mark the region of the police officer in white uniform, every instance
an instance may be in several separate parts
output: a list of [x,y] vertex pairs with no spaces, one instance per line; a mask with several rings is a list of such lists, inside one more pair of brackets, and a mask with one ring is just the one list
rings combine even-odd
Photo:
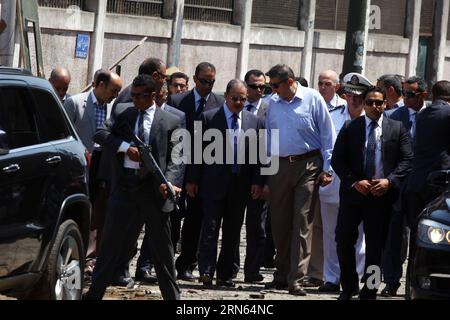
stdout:
[[[324,284],[319,287],[319,292],[339,292],[340,286],[340,271],[338,258],[336,249],[335,232],[337,221],[339,206],[339,193],[340,179],[334,173],[332,183],[324,187],[320,187],[319,191],[322,222],[323,226],[324,274]],[[335,104],[330,109],[330,113],[337,135],[345,122],[348,120],[354,119],[364,114],[363,101],[362,95],[366,89],[373,85],[369,80],[360,74],[356,73],[348,73],[343,79],[346,96],[347,101],[339,98],[336,93]],[[360,279],[364,273],[365,257],[365,247],[363,227],[361,223],[359,227],[359,234],[357,242],[355,246],[357,269]],[[339,88],[339,83],[334,81],[333,75],[328,72],[328,77],[323,78],[319,77],[319,91],[331,90],[332,87],[336,92]],[[333,81],[333,86],[327,85],[326,81]]]

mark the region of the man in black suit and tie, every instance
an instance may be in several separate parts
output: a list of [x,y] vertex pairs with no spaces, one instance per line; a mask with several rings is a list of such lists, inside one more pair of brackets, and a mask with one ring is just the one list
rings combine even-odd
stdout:
[[365,274],[363,278],[364,286],[360,293],[360,299],[375,299],[379,283],[372,284],[369,280],[374,268],[379,270],[377,281],[381,281],[381,256],[392,206],[398,195],[401,182],[411,169],[412,151],[408,133],[400,122],[389,119],[383,115],[386,103],[386,96],[384,91],[377,87],[371,87],[365,94],[365,115],[345,123],[338,136],[335,145],[331,162],[333,168],[341,180],[340,191],[340,205],[336,230],[336,237],[337,249],[341,273],[341,283],[343,291],[338,299],[348,300],[359,291],[358,276],[356,269],[354,246],[357,240],[359,223],[363,222],[366,244],[366,257]]
[[[224,147],[219,150],[215,149],[213,156],[216,161],[208,165],[205,158],[202,164],[189,165],[187,169],[186,182],[186,190],[189,196],[193,198],[200,197],[203,210],[203,218],[199,243],[198,260],[200,275],[199,281],[211,286],[213,276],[216,270],[217,250],[217,244],[221,223],[222,225],[222,245],[217,264],[217,284],[229,287],[234,287],[233,276],[235,269],[235,257],[240,241],[240,233],[244,217],[245,207],[250,198],[256,199],[260,196],[262,183],[258,161],[252,165],[250,159],[258,154],[250,155],[250,151],[257,152],[257,148],[252,149],[250,143],[257,144],[257,132],[262,126],[260,120],[250,112],[243,110],[247,95],[246,85],[243,81],[236,79],[230,81],[227,86],[225,96],[225,104],[220,108],[204,112],[202,118],[204,130],[215,129],[220,131]],[[250,129],[254,130],[254,140],[244,136]],[[246,161],[238,161],[238,152],[246,152],[242,158]],[[207,151],[204,144],[204,157]],[[234,156],[228,157],[227,152]],[[227,137],[231,130],[231,136]],[[233,160],[228,162],[227,158]]]
[[[267,233],[267,227],[270,227],[270,220],[267,224],[268,212],[268,204],[266,200],[260,199],[252,199],[248,202],[245,219],[246,231],[246,253],[244,267],[244,281],[250,283],[263,281],[264,277],[260,273],[260,269],[264,262],[264,256],[266,247]],[[266,111],[268,107],[267,103],[263,101],[262,96],[266,87],[266,78],[262,71],[254,69],[247,72],[244,78],[247,88],[247,100],[243,109],[250,112],[259,118],[264,126]],[[269,241],[273,241],[271,237]],[[238,263],[237,268],[240,268]]]
[[417,219],[426,204],[438,196],[439,192],[434,187],[427,185],[427,178],[430,173],[437,170],[450,170],[450,81],[439,81],[432,87],[433,103],[420,112],[417,116],[416,129],[416,133],[414,143],[414,158],[412,164],[412,170],[407,179],[404,197],[406,202],[408,217],[407,215],[408,225],[411,229],[410,240],[410,248],[409,261],[412,261],[414,251],[415,237],[417,230]]
[[[194,146],[194,121],[199,121],[203,111],[217,108],[223,105],[224,99],[212,93],[213,86],[215,81],[216,73],[215,66],[207,62],[201,62],[196,68],[193,78],[195,84],[195,88],[187,92],[173,95],[169,97],[167,105],[174,107],[184,112],[186,116],[186,128],[190,133],[192,140],[191,146]],[[196,265],[197,258],[196,258],[201,225],[202,221],[202,210],[199,199],[186,196],[186,211],[181,233],[181,253],[176,261],[177,277],[182,280],[194,282],[196,278],[191,274]],[[191,164],[194,159],[194,154],[191,154]]]
[[[176,117],[157,108],[154,102],[156,86],[149,75],[140,75],[134,79],[131,89],[131,94],[135,108],[128,108],[118,115],[117,119],[111,119],[105,122],[104,126],[94,135],[94,140],[106,149],[112,150],[116,155],[113,161],[112,189],[108,205],[108,209],[100,252],[94,269],[91,287],[83,298],[93,300],[101,299],[114,274],[116,267],[124,253],[136,242],[144,223],[149,228],[152,235],[149,240],[149,245],[154,255],[156,273],[163,298],[172,300],[179,299],[180,291],[175,279],[174,256],[170,233],[169,215],[161,210],[167,195],[167,186],[142,166],[139,151],[133,142],[133,134],[137,135],[152,147],[152,154],[169,182],[179,181],[182,165],[175,165],[171,158],[172,148],[176,141],[171,140],[173,131],[180,127],[180,120]],[[182,191],[174,184],[175,193]]]

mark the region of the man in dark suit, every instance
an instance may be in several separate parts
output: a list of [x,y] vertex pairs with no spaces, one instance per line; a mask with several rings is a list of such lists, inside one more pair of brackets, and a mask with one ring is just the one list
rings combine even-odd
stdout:
[[345,123],[338,136],[335,145],[331,162],[333,168],[341,180],[340,191],[340,205],[336,230],[336,239],[338,256],[341,272],[341,283],[343,291],[338,299],[348,300],[359,291],[358,276],[356,269],[354,246],[358,235],[358,226],[363,220],[366,244],[366,257],[365,274],[363,278],[364,286],[360,293],[360,299],[375,299],[379,283],[372,284],[369,280],[374,266],[379,269],[377,281],[381,281],[380,267],[382,250],[385,240],[392,205],[398,196],[401,181],[411,169],[412,151],[408,133],[400,122],[389,119],[383,115],[386,103],[386,96],[384,91],[376,86],[368,89],[365,95],[365,115]]
[[[400,196],[393,206],[393,210],[390,218],[388,235],[386,240],[385,249],[383,252],[383,279],[386,285],[381,292],[381,296],[396,296],[398,288],[400,287],[400,281],[403,272],[402,268],[406,255],[408,240],[408,232],[405,226],[406,210],[402,206],[403,199],[402,195],[405,186],[406,178],[401,187]],[[425,108],[425,100],[428,94],[428,87],[426,81],[422,78],[414,76],[407,79],[404,85],[405,98],[400,102],[404,105],[385,111],[385,115],[391,119],[401,121],[410,134],[412,141],[414,140],[416,115]],[[402,84],[396,75],[390,76],[385,76],[379,79],[384,79],[384,84],[390,84],[395,87],[395,93]],[[390,91],[394,91],[391,87],[388,87]]]
[[131,90],[131,94],[135,108],[128,108],[118,115],[117,119],[111,119],[105,122],[104,126],[95,135],[94,140],[105,148],[113,151],[116,155],[113,161],[112,192],[109,199],[108,210],[100,253],[93,274],[91,286],[84,298],[93,300],[101,299],[114,274],[116,267],[124,253],[136,242],[144,223],[149,228],[152,235],[149,240],[149,245],[155,257],[155,267],[161,292],[164,299],[179,299],[180,291],[175,281],[174,254],[170,236],[170,228],[169,215],[161,210],[164,200],[167,195],[167,186],[145,168],[141,166],[141,159],[139,151],[133,142],[133,134],[137,135],[152,147],[152,154],[169,182],[173,183],[176,194],[182,191],[174,183],[179,180],[182,169],[181,165],[175,165],[171,158],[172,148],[174,144],[171,135],[173,131],[180,127],[180,122],[178,118],[157,108],[154,102],[156,86],[149,75],[139,75],[134,80]]
[[[215,150],[212,156],[216,161],[208,165],[205,158],[202,164],[194,164],[188,166],[186,178],[186,190],[189,196],[193,198],[200,197],[203,210],[203,217],[198,252],[198,260],[200,275],[199,281],[211,286],[213,276],[216,270],[217,244],[221,223],[222,225],[222,245],[217,264],[217,285],[223,285],[229,287],[234,287],[233,277],[235,257],[240,241],[240,232],[244,217],[245,207],[250,197],[255,200],[260,196],[262,183],[259,170],[261,166],[250,162],[251,157],[250,152],[257,152],[257,148],[252,149],[250,143],[257,143],[257,132],[262,126],[258,118],[247,110],[243,110],[247,95],[246,85],[243,81],[236,79],[228,83],[225,95],[225,103],[223,107],[205,112],[202,116],[203,130],[215,129],[220,131],[223,144],[223,149]],[[254,130],[254,141],[244,135],[249,133],[249,128]],[[245,161],[238,161],[238,152],[244,152]],[[207,151],[204,144],[204,156]],[[231,137],[226,136],[232,131]],[[231,158],[230,163],[226,160]]]
[[[267,201],[262,199],[250,199],[247,205],[247,209],[245,218],[246,232],[246,253],[244,267],[244,281],[249,283],[262,281],[264,278],[260,273],[260,269],[264,262],[264,257],[267,237],[266,226],[271,225],[267,223],[268,207]],[[268,107],[267,103],[262,100],[262,96],[266,87],[266,78],[262,71],[254,69],[247,72],[244,78],[247,88],[247,100],[243,108],[258,117],[262,124],[264,124],[266,111]],[[240,268],[238,263],[237,268]]]
[[[194,121],[199,121],[203,111],[217,108],[223,105],[224,99],[212,93],[216,75],[216,69],[211,63],[203,62],[196,66],[194,78],[195,88],[187,92],[173,95],[169,97],[167,105],[174,107],[184,112],[186,116],[186,128],[190,134],[192,139],[191,145],[194,146]],[[196,265],[197,258],[196,258],[202,218],[202,211],[199,199],[186,196],[186,211],[181,233],[181,253],[176,262],[177,278],[187,281],[195,281],[196,278],[191,274]],[[194,159],[194,154],[192,154],[190,159],[192,164]]]
[[450,107],[449,103],[450,99],[450,81],[439,81],[432,87],[433,103],[421,111],[417,116],[416,129],[416,133],[414,141],[414,159],[412,163],[412,170],[407,180],[404,196],[407,208],[408,216],[407,215],[408,224],[411,230],[410,239],[410,247],[409,262],[413,258],[415,239],[417,228],[417,219],[426,204],[438,196],[439,192],[433,187],[427,184],[427,177],[429,173],[438,170],[445,170],[450,169]]
[[[141,64],[139,68],[138,74],[145,74],[151,76],[158,88],[161,88],[166,81],[167,77],[166,72],[166,67],[165,63],[161,60],[157,58],[146,58]],[[116,107],[119,103],[123,103],[132,102],[131,94],[131,84],[123,89],[115,100],[112,108],[112,112],[114,112]]]

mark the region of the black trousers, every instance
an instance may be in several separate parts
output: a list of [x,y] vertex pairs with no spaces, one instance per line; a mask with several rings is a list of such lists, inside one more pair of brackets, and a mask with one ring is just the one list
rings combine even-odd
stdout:
[[181,232],[181,253],[176,261],[176,269],[179,274],[187,270],[193,271],[197,264],[197,255],[198,245],[202,221],[202,205],[199,196],[192,198],[187,195],[186,198],[186,213]]
[[246,236],[247,240],[246,245],[246,253],[244,267],[244,272],[246,276],[250,276],[259,274],[261,266],[264,264],[264,260],[266,243],[266,225],[268,206],[266,200],[250,200],[247,207],[245,222],[246,220]]
[[94,269],[91,286],[86,296],[87,299],[101,299],[115,272],[116,268],[122,261],[123,257],[136,242],[144,222],[153,236],[149,238],[148,243],[153,255],[156,273],[163,298],[167,300],[178,300],[180,296],[180,290],[175,280],[175,271],[173,258],[174,254],[171,240],[169,215],[161,211],[159,196],[150,179],[142,182],[137,175],[128,174],[123,176],[118,186],[112,191],[109,202],[100,252]]
[[382,253],[387,234],[389,220],[392,207],[392,202],[388,201],[385,197],[375,197],[369,194],[362,203],[351,203],[341,198],[336,229],[336,235],[337,251],[341,274],[340,275],[341,285],[344,292],[352,292],[359,289],[358,276],[356,269],[355,250],[355,246],[358,236],[358,226],[363,222],[366,246],[366,252],[365,273],[362,280],[365,284],[363,290],[368,295],[375,297],[377,289],[368,287],[367,279],[374,273],[367,270],[371,266],[378,266],[379,278],[381,282],[381,271]]

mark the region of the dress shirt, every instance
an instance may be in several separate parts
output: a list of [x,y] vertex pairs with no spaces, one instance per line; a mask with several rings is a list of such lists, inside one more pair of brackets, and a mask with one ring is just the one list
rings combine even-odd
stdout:
[[[225,102],[224,104],[224,111],[227,122],[228,129],[232,129],[233,114],[234,113],[230,111],[229,108]],[[237,122],[238,120],[238,125],[239,131],[242,127],[242,111],[238,113],[238,117]]]
[[195,111],[197,112],[198,109],[200,105],[200,100],[203,98],[205,99],[205,106],[209,98],[210,94],[206,95],[208,96],[203,97],[202,98],[198,92],[197,91],[195,87],[193,90],[195,98]]
[[254,107],[248,112],[254,113],[252,114],[257,115],[259,109],[262,102],[262,99],[260,99],[254,102],[251,102],[247,100],[244,107],[247,111],[248,110],[247,107],[248,105],[252,105]]
[[[318,91],[309,88],[303,87],[297,81],[297,89],[293,98],[291,101],[286,101],[275,94],[270,100],[266,115],[266,126],[268,137],[268,150],[270,155],[285,157],[291,155],[300,155],[317,149],[321,151],[324,162],[323,170],[327,172],[330,168],[330,163],[333,145],[336,138],[336,133],[325,101]],[[279,141],[272,141],[272,130],[279,129]]]
[[[377,125],[374,131],[376,141],[375,162],[375,173],[373,178],[378,179],[384,178],[384,175],[382,159],[382,140],[381,142],[382,136],[382,126],[383,114],[377,121]],[[370,130],[370,124],[374,121],[365,114],[365,120],[366,124],[365,131],[365,145],[364,156],[366,153],[367,143]]]
[[344,99],[344,101],[343,103],[339,103],[339,97],[336,93],[333,98],[328,102],[327,101],[327,106],[329,110],[329,111],[333,110],[342,106],[346,107],[347,105],[347,104]]
[[[144,129],[145,143],[147,144],[149,143],[149,139],[151,127],[153,120],[156,108],[156,104],[153,104],[151,107],[145,110],[143,123]],[[118,152],[125,152],[124,165],[125,168],[137,169],[141,168],[139,162],[132,161],[126,153],[131,144],[125,141],[119,146]],[[139,117],[138,115],[134,128],[134,133],[138,136],[139,128]]]

